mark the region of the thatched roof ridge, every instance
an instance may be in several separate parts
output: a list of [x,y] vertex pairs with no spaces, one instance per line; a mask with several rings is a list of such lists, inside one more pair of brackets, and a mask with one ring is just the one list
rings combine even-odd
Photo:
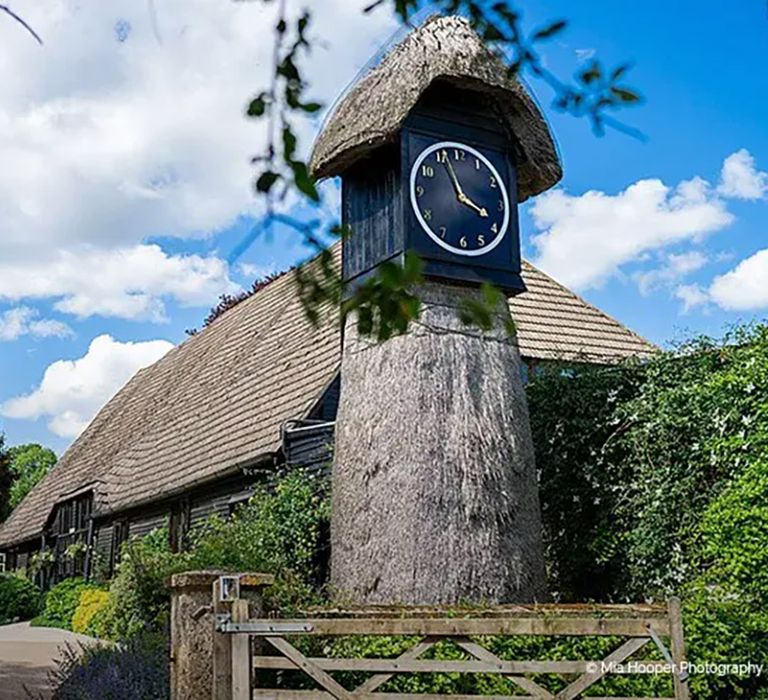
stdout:
[[[305,416],[337,374],[342,354],[337,316],[329,314],[318,329],[312,326],[303,314],[294,283],[294,272],[287,273],[222,315],[208,327],[169,352],[155,364],[137,373],[104,407],[47,476],[28,495],[0,527],[0,547],[39,537],[56,503],[91,485],[96,492],[95,511],[100,514],[128,509],[234,472],[238,466],[269,458],[280,450],[280,426],[287,420]],[[526,360],[572,360],[608,364],[628,357],[649,356],[655,347],[526,262],[522,272],[528,291],[510,300],[510,308],[517,325],[520,354]],[[334,251],[338,265],[341,246]]]
[[428,87],[437,80],[492,96],[496,101],[505,120],[519,142],[525,157],[519,165],[518,180],[518,197],[522,201],[551,187],[562,178],[562,169],[550,130],[541,112],[530,95],[517,79],[510,77],[502,61],[491,52],[465,19],[458,17],[434,17],[409,35],[399,44],[341,100],[316,141],[310,161],[311,175],[320,178],[339,175],[355,162],[382,145],[394,141],[408,114]]

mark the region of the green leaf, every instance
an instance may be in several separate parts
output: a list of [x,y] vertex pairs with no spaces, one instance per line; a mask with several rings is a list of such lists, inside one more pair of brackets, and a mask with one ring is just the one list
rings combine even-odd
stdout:
[[285,160],[292,160],[297,144],[297,139],[290,126],[285,125],[282,132],[283,142],[283,152]]
[[626,73],[629,69],[631,67],[630,64],[622,64],[613,70],[611,74],[611,80],[616,81]]
[[272,171],[266,171],[260,175],[256,183],[256,188],[258,192],[264,193],[268,193],[280,177],[278,174]]
[[310,113],[315,113],[322,109],[323,106],[322,103],[314,102],[310,102],[308,103],[303,103],[299,105],[299,108],[305,112]]
[[403,278],[402,269],[399,265],[390,261],[386,261],[379,266],[378,273],[379,281],[383,287],[390,291],[395,291],[401,286]]
[[365,336],[370,335],[373,329],[373,313],[370,307],[362,306],[357,309],[358,327],[358,331]]
[[589,67],[580,73],[579,77],[581,81],[585,84],[590,84],[597,80],[601,79],[602,73],[599,65],[597,62],[593,62]]
[[298,69],[293,61],[292,57],[288,54],[279,65],[277,69],[277,73],[289,80],[300,81],[300,75]]
[[419,255],[411,251],[405,253],[404,262],[404,277],[407,285],[419,284],[422,280],[422,272],[423,264]]
[[546,27],[535,32],[532,37],[533,41],[544,40],[552,37],[564,30],[567,25],[567,22],[563,20],[557,20]]
[[247,109],[247,116],[252,117],[261,117],[266,113],[268,93],[263,92],[253,99],[250,103]]
[[309,175],[306,164],[301,161],[293,161],[290,163],[294,176],[294,181],[297,188],[306,196],[314,202],[318,202],[320,198],[313,180]]
[[630,90],[613,86],[610,89],[612,94],[619,98],[619,100],[625,103],[632,104],[640,102],[641,98],[638,94]]

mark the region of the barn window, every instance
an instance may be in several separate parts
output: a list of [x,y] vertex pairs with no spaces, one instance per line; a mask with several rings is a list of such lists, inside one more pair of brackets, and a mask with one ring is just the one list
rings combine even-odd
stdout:
[[49,534],[55,559],[53,571],[53,583],[72,576],[86,576],[86,565],[89,527],[92,508],[92,492],[85,493],[57,504]]

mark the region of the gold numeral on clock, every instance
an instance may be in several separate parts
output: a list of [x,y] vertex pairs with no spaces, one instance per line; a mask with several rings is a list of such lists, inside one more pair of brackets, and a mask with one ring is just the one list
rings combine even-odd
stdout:
[[438,230],[440,238],[445,239],[447,232],[447,228],[444,226],[440,226]]
[[425,191],[423,186],[421,185],[417,185],[416,188],[416,193],[417,197],[420,197],[424,195]]
[[466,236],[462,236],[459,241],[459,245],[463,248],[467,248],[468,244],[468,242]]
[[498,202],[498,209],[499,211],[503,211],[504,209],[504,201],[500,199]]
[[479,247],[481,247],[485,245],[485,238],[483,234],[481,234],[477,236],[477,243]]
[[425,177],[430,178],[434,177],[434,169],[432,166],[428,165],[423,165],[422,168],[422,175]]
[[497,188],[497,182],[494,176],[491,175],[490,178],[490,187],[493,188]]
[[423,212],[423,217],[425,221],[430,221],[432,218],[432,210],[430,209],[425,209]]
[[481,164],[479,159],[477,158],[475,158],[475,170],[479,171],[481,168]]
[[466,158],[466,152],[462,150],[456,149],[454,151],[454,159],[457,161],[464,161]]
[[446,150],[443,150],[436,153],[436,157],[437,163],[447,163],[448,159],[448,154]]
[[498,232],[498,225],[495,223],[493,223],[491,227],[491,231],[495,234],[499,233]]

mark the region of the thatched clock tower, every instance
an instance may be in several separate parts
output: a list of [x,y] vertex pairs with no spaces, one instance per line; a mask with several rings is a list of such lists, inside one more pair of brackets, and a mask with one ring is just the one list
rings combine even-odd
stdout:
[[358,336],[355,318],[347,319],[344,331],[341,401],[338,414],[333,474],[332,581],[342,594],[360,602],[434,603],[467,600],[496,602],[541,600],[546,595],[540,512],[533,449],[518,350],[503,328],[504,304],[496,331],[483,332],[460,325],[456,307],[486,279],[512,295],[526,292],[521,276],[517,204],[557,183],[562,173],[549,128],[532,99],[462,18],[433,18],[398,45],[343,98],[316,143],[310,166],[315,177],[342,176],[342,218],[353,230],[343,247],[343,275],[353,285],[367,278],[383,260],[400,260],[407,250],[417,250],[425,264],[426,283],[417,291],[422,301],[422,316],[407,334],[377,344]]

